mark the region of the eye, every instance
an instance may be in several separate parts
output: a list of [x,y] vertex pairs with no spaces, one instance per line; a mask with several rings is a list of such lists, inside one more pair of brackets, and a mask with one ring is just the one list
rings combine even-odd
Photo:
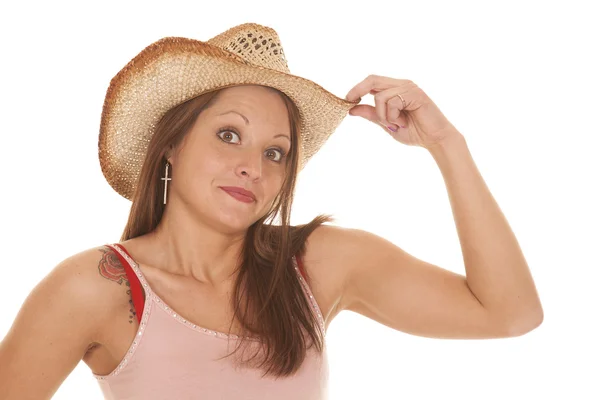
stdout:
[[238,142],[239,142],[239,134],[232,128],[224,128],[220,130],[217,134],[221,139],[222,140],[228,143],[237,143],[237,142],[233,142],[228,138],[233,138],[235,134],[238,138]]
[[[240,136],[236,129],[232,127],[224,127],[219,130],[217,134],[221,140],[227,143],[233,143],[238,144],[240,141]],[[266,153],[268,158],[277,163],[281,163],[286,156],[286,152],[282,149],[278,147],[267,149]],[[235,137],[239,138],[237,142],[232,139]],[[271,154],[276,154],[272,157]]]
[[281,162],[286,155],[284,151],[281,149],[277,148],[273,148],[268,150],[267,149],[267,154],[274,152],[279,153],[279,154],[278,158],[272,160],[279,163],[280,162]]

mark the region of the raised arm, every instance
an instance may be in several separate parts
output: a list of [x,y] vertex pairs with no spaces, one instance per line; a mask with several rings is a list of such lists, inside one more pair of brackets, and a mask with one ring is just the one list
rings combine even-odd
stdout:
[[526,327],[522,319],[511,319],[482,303],[472,291],[465,276],[417,258],[391,242],[367,231],[331,226],[321,226],[315,233],[315,252],[320,253],[322,267],[333,268],[339,284],[341,296],[339,309],[353,311],[396,330],[424,337],[454,339],[482,339],[508,337],[522,334],[538,325],[537,317],[532,316],[530,325]]
[[424,91],[410,80],[371,75],[351,89],[347,96],[347,100],[355,100],[369,93],[374,95],[375,105],[359,104],[350,110],[350,114],[363,117],[381,127],[400,143],[427,149],[439,167],[445,182],[462,250],[465,267],[465,277],[416,258],[389,242],[362,231],[338,231],[333,245],[340,254],[340,270],[345,273],[343,301],[344,306],[398,329],[426,336],[461,338],[479,338],[522,335],[540,325],[543,319],[543,309],[529,268],[515,236],[477,168],[464,137],[444,115]]

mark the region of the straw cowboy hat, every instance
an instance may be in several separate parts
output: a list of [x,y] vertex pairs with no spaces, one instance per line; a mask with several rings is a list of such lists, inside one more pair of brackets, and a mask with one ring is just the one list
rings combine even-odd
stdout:
[[358,103],[339,98],[312,81],[290,74],[278,34],[271,28],[253,23],[247,23],[232,28],[204,42],[187,38],[167,37],[159,40],[145,48],[134,58],[111,80],[103,106],[99,138],[99,156],[102,172],[112,188],[127,199],[132,199],[150,139],[159,120],[172,107],[205,93],[219,88],[242,84],[252,84],[268,86],[279,90],[287,95],[299,107],[301,123],[301,150],[300,169],[304,168],[307,162],[320,148],[339,125],[350,109]]

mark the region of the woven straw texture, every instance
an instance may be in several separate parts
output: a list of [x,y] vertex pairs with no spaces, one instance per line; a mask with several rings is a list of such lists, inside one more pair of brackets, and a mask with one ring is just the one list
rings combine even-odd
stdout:
[[307,162],[321,147],[339,125],[350,109],[358,103],[339,98],[312,81],[290,74],[285,56],[277,33],[271,28],[256,24],[244,24],[232,28],[205,42],[186,38],[168,37],[149,45],[134,58],[112,79],[107,92],[102,112],[99,140],[99,156],[102,172],[112,188],[127,199],[132,199],[150,139],[158,122],[169,109],[204,93],[219,88],[243,84],[253,84],[273,87],[286,94],[299,107],[301,122],[300,143],[302,147],[300,169],[304,168]]

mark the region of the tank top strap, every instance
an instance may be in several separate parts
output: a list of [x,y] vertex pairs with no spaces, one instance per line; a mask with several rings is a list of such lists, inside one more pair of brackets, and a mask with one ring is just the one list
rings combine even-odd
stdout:
[[300,256],[296,254],[293,258],[295,261],[294,266],[297,274],[306,294],[311,305],[317,317],[323,336],[326,334],[325,329],[325,322],[318,304],[315,299],[308,283],[308,277]]
[[145,299],[145,292],[144,288],[149,289],[149,287],[142,273],[125,248],[125,247],[118,243],[110,245],[106,245],[113,250],[120,261],[124,269],[130,285],[131,296],[136,313],[138,323],[141,323],[141,319],[143,314]]
[[304,266],[301,259],[297,254],[295,257],[296,259],[299,270],[299,271],[305,280],[307,280],[307,276],[304,270]]

